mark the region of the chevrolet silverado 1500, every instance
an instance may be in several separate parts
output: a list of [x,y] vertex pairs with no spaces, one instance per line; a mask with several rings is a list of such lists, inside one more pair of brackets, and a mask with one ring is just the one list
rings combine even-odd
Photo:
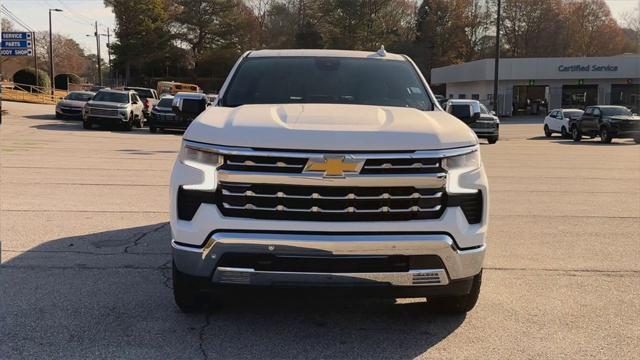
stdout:
[[441,311],[466,312],[474,307],[480,291],[487,225],[488,189],[476,135],[466,124],[443,111],[417,67],[408,57],[380,51],[374,52],[323,50],[264,50],[245,53],[235,64],[214,104],[197,117],[187,129],[171,178],[171,215],[174,297],[182,311],[198,310],[204,293],[220,294],[235,287],[310,287],[333,290],[356,290],[382,296],[427,298],[427,304]]

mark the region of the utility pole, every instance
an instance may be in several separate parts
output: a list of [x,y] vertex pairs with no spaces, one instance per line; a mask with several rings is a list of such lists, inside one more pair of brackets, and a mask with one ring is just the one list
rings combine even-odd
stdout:
[[494,80],[493,103],[493,111],[498,115],[498,93],[499,71],[500,49],[500,39],[501,7],[501,0],[497,0],[497,11],[496,26],[495,49],[495,57]]
[[112,68],[111,52],[110,45],[111,47],[110,38],[110,30],[111,29],[107,28],[107,35],[106,33],[107,41],[108,58],[109,70],[109,78],[111,81],[113,77]]
[[98,32],[98,24],[96,20],[95,25],[95,32],[97,48],[97,62],[98,78],[98,82],[101,87],[103,85],[101,69],[101,65],[100,44],[100,35]]
[[[52,29],[51,12],[61,12],[64,10],[58,9],[49,9],[49,64],[49,74],[51,86],[51,96],[55,95],[54,69],[53,57],[52,34]],[[37,69],[36,72],[37,74]]]

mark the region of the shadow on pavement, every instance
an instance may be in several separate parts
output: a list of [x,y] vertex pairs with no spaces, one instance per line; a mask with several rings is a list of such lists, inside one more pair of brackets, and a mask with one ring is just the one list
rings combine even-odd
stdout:
[[62,358],[121,357],[134,358],[319,358],[413,358],[423,353],[455,331],[464,322],[465,316],[442,316],[428,313],[424,302],[396,303],[389,300],[292,297],[287,298],[249,297],[225,301],[222,306],[200,314],[183,314],[174,306],[171,285],[170,230],[167,222],[151,225],[63,238],[48,242],[24,252],[4,246],[3,252],[15,257],[3,263],[0,269],[3,287],[0,309],[3,319],[0,323],[0,350],[5,358],[57,357]]
[[[158,135],[150,133],[148,128],[133,128],[132,131],[126,131],[115,126],[100,126],[94,125],[92,129],[83,129],[81,121],[73,120],[65,121],[67,120],[61,120],[66,122],[53,123],[36,125],[30,127],[41,130],[58,131],[82,131],[86,132],[97,131],[104,131],[115,132],[124,134],[147,135],[151,136]],[[178,131],[164,131],[163,133],[182,136],[184,132]]]
[[612,143],[606,144],[601,143],[599,139],[588,139],[586,138],[579,142],[575,142],[569,138],[565,139],[561,137],[557,136],[547,137],[543,136],[529,137],[527,140],[544,140],[558,144],[567,145],[572,145],[581,146],[579,145],[588,146],[604,146],[602,147],[612,146],[633,145],[636,143],[631,139],[614,139]]

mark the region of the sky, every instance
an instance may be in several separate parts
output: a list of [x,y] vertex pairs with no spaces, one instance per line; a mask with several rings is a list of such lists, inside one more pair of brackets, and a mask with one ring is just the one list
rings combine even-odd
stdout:
[[[61,8],[63,12],[52,12],[53,31],[60,33],[77,41],[86,53],[96,53],[96,42],[95,37],[87,37],[86,35],[94,33],[94,22],[98,21],[99,31],[104,34],[109,27],[112,32],[115,25],[115,20],[111,9],[105,8],[103,0],[0,0],[1,3],[26,24],[37,31],[48,30],[48,8]],[[605,0],[609,6],[614,17],[620,22],[625,14],[631,12],[640,7],[640,0]],[[106,38],[102,37],[101,42],[101,54],[103,58],[107,58]]]

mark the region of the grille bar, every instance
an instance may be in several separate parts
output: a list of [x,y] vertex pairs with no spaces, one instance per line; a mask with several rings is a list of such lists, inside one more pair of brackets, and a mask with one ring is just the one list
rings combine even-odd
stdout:
[[345,196],[334,196],[320,195],[319,193],[315,192],[310,195],[292,195],[279,191],[274,194],[259,194],[250,190],[235,192],[225,188],[221,191],[223,195],[234,196],[254,197],[273,198],[307,199],[318,199],[341,200],[369,200],[392,199],[430,199],[442,197],[443,192],[439,192],[429,195],[425,195],[418,192],[415,192],[410,195],[392,195],[386,192],[376,196],[370,196],[358,195],[351,193]]
[[302,169],[303,165],[292,165],[279,161],[275,163],[258,163],[251,160],[247,160],[240,162],[241,161],[236,161],[226,160],[226,164],[233,166],[248,166],[255,167],[253,166],[262,167],[268,167],[289,168],[293,168]]
[[228,209],[243,210],[274,211],[298,212],[309,213],[370,213],[396,213],[419,212],[436,212],[441,209],[441,205],[437,205],[433,207],[424,209],[417,206],[414,206],[407,209],[399,209],[387,207],[387,206],[376,209],[357,209],[354,207],[350,207],[343,209],[332,210],[328,209],[323,209],[316,206],[306,209],[288,208],[283,205],[278,205],[274,207],[260,207],[252,204],[248,204],[241,206],[235,206],[223,202],[223,206]]

